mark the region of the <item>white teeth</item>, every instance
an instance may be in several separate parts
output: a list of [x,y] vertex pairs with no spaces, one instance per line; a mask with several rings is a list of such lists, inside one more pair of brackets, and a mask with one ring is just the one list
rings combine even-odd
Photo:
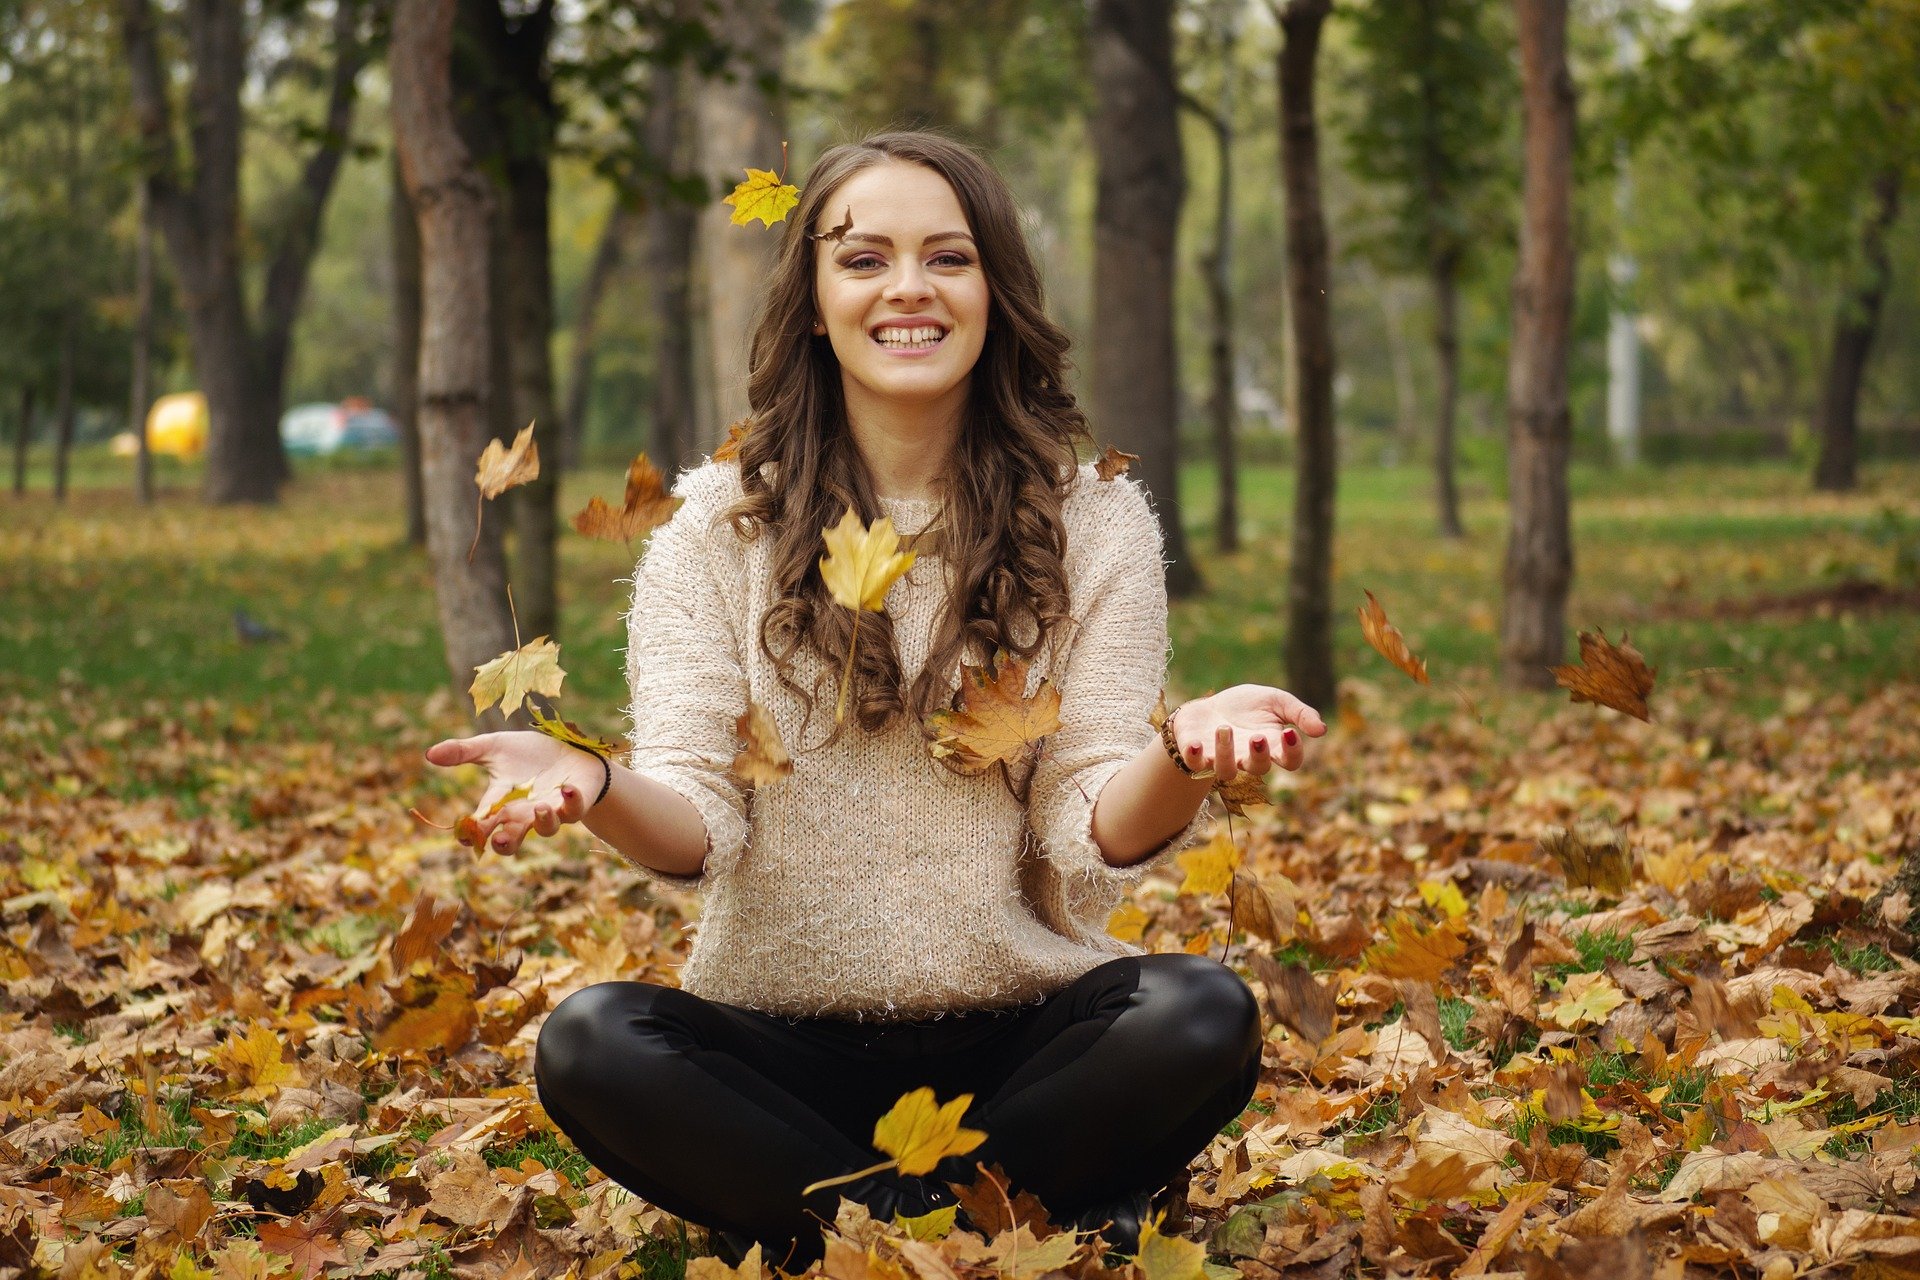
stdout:
[[944,335],[942,330],[935,328],[921,328],[910,330],[895,328],[882,331],[876,335],[876,341],[888,346],[905,348],[930,346],[938,342]]

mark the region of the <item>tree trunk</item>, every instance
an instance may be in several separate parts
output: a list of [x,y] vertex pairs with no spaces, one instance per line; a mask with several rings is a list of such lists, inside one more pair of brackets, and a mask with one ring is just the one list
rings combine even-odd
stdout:
[[1186,187],[1172,56],[1172,0],[1095,0],[1088,35],[1096,105],[1090,123],[1097,167],[1092,355],[1093,422],[1096,433],[1141,459],[1134,469],[1152,496],[1162,526],[1170,598],[1191,596],[1203,586],[1186,545],[1178,488],[1178,369],[1173,308],[1178,221]]
[[138,223],[136,245],[135,314],[132,351],[129,419],[136,439],[137,457],[136,481],[138,500],[144,505],[153,502],[152,455],[146,428],[147,417],[153,399],[151,385],[151,353],[154,322],[153,229],[150,205],[145,186],[137,185]]
[[1862,271],[1842,297],[1825,374],[1818,415],[1820,450],[1815,479],[1815,489],[1839,492],[1853,490],[1857,481],[1858,433],[1858,404],[1862,382],[1891,278],[1888,234],[1899,214],[1900,170],[1888,169],[1874,183],[1876,206],[1861,234]]
[[[654,364],[650,410],[649,448],[658,465],[669,474],[698,463],[701,447],[695,428],[692,274],[698,213],[659,179],[650,184],[643,253],[646,290],[652,307]],[[683,160],[686,113],[680,70],[663,66],[656,76],[657,87],[643,126],[647,149],[656,160],[678,173]]]
[[1434,466],[1438,528],[1443,537],[1456,538],[1464,536],[1456,482],[1455,451],[1459,359],[1457,326],[1459,254],[1451,248],[1445,248],[1433,254],[1429,263],[1435,306],[1434,339],[1438,377],[1435,431]]
[[1315,95],[1317,53],[1332,0],[1290,0],[1279,15],[1284,39],[1278,56],[1282,175],[1286,213],[1287,298],[1294,339],[1296,473],[1284,666],[1291,691],[1311,705],[1330,712],[1338,694],[1332,646],[1331,580],[1337,469],[1333,392],[1335,360],[1330,303],[1331,276],[1328,234],[1322,205]]
[[[485,520],[471,561],[467,553],[476,510],[483,510],[474,476],[475,463],[488,437],[489,364],[487,262],[491,192],[460,137],[453,118],[451,60],[455,0],[398,0],[393,20],[390,65],[409,67],[411,74],[396,78],[392,97],[393,128],[409,197],[419,216],[422,274],[422,335],[419,380],[419,415],[428,548],[449,672],[456,694],[464,697],[475,667],[514,647],[514,633],[505,595],[505,573],[498,518]],[[491,729],[504,722],[496,710],[481,719]]]
[[1568,467],[1571,438],[1568,373],[1575,262],[1571,219],[1575,94],[1567,59],[1567,0],[1516,0],[1521,60],[1524,138],[1523,205],[1513,292],[1513,327],[1508,378],[1510,531],[1505,564],[1502,651],[1504,677],[1511,686],[1546,689],[1554,686],[1550,668],[1563,659],[1566,602],[1573,574]]
[[784,36],[778,6],[773,0],[717,0],[717,37],[739,55],[731,81],[716,78],[703,81],[699,93],[700,171],[719,188],[699,219],[699,236],[704,267],[706,326],[713,420],[702,424],[703,446],[710,451],[724,439],[727,426],[747,414],[747,359],[755,305],[773,261],[775,238],[764,226],[737,227],[717,197],[745,178],[745,166],[780,171],[785,123],[784,103],[760,88],[760,75],[781,70]]
[[566,409],[562,418],[566,433],[561,443],[563,466],[570,470],[580,464],[591,397],[597,342],[597,320],[602,298],[619,265],[639,216],[622,193],[616,194],[581,288],[574,326]]
[[1212,13],[1219,22],[1221,85],[1216,111],[1209,114],[1218,144],[1214,242],[1202,265],[1208,288],[1210,321],[1209,348],[1210,383],[1209,407],[1217,481],[1216,520],[1216,548],[1223,555],[1239,551],[1235,331],[1232,291],[1232,192],[1234,121],[1233,91],[1236,68],[1237,31],[1230,6],[1216,5]]
[[21,387],[19,413],[15,433],[12,481],[12,492],[17,497],[24,496],[26,489],[26,473],[29,447],[34,427],[36,392],[31,384]]
[[53,497],[58,502],[64,502],[67,496],[71,445],[74,431],[75,404],[74,387],[77,333],[77,318],[74,304],[70,302],[63,310],[59,343],[56,395],[56,434],[54,456]]
[[278,428],[288,343],[315,250],[324,208],[348,140],[357,75],[366,53],[358,34],[360,5],[344,0],[334,9],[334,62],[322,140],[307,161],[266,270],[265,298],[257,335],[247,309],[240,231],[240,179],[243,125],[241,94],[246,69],[245,6],[226,0],[189,0],[183,7],[192,72],[189,128],[193,152],[184,166],[177,156],[168,77],[163,69],[151,0],[121,0],[121,27],[127,51],[130,93],[144,151],[145,186],[184,294],[195,373],[208,402],[209,434],[204,497],[212,503],[274,502],[289,471]]
[[421,327],[421,271],[419,230],[416,212],[410,200],[396,150],[392,163],[390,209],[394,291],[393,406],[399,432],[406,538],[409,545],[425,547],[426,539],[418,410]]

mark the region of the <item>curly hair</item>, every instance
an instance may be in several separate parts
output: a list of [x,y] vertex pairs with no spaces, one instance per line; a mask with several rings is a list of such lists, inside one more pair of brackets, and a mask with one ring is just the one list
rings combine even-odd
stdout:
[[[853,634],[853,614],[833,602],[818,571],[822,534],[851,506],[869,526],[884,514],[847,422],[840,365],[827,338],[812,335],[816,242],[808,236],[840,187],[855,173],[882,162],[906,162],[932,169],[950,183],[975,239],[989,292],[989,325],[970,379],[968,405],[949,471],[940,485],[941,516],[907,545],[939,554],[951,572],[951,586],[921,671],[907,690],[889,615],[864,618],[850,679],[850,720],[875,733],[905,714],[930,738],[926,716],[958,690],[961,660],[983,662],[1004,650],[1026,661],[1066,632],[1069,613],[1062,506],[1078,467],[1077,443],[1092,443],[1088,424],[1065,380],[1070,339],[1045,313],[1043,285],[1019,222],[1017,201],[1003,178],[976,152],[935,132],[886,131],[826,150],[808,172],[797,209],[786,222],[750,342],[748,394],[750,413],[737,445],[743,497],[723,513],[743,541],[771,529],[774,601],[762,618],[758,640],[783,686],[804,702],[808,724],[829,677],[834,697]],[[803,645],[822,660],[822,673],[809,691],[793,680],[792,665]],[[836,741],[845,726],[837,724],[818,747]]]

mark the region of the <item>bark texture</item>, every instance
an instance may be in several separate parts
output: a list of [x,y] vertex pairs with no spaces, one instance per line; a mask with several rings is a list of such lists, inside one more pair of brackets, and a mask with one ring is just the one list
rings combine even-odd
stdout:
[[1097,163],[1091,395],[1095,433],[1141,458],[1134,470],[1151,494],[1163,530],[1169,596],[1192,596],[1202,585],[1186,545],[1177,486],[1178,438],[1177,364],[1173,310],[1177,228],[1187,186],[1177,116],[1179,97],[1172,69],[1172,0],[1095,0],[1088,34],[1095,98],[1091,129]]
[[1566,602],[1573,574],[1568,467],[1571,436],[1568,373],[1575,265],[1571,212],[1576,95],[1567,61],[1567,0],[1516,0],[1522,79],[1524,154],[1519,250],[1513,286],[1513,329],[1508,377],[1510,531],[1505,560],[1502,659],[1504,680],[1515,687],[1546,689],[1554,685],[1550,668],[1564,659]]
[[177,154],[171,102],[151,0],[120,0],[121,28],[127,53],[130,92],[142,148],[146,193],[182,289],[196,377],[208,401],[209,429],[205,497],[215,503],[274,501],[289,471],[279,435],[287,351],[317,245],[322,216],[346,148],[366,45],[359,30],[363,11],[355,0],[336,5],[332,41],[335,54],[319,143],[308,157],[271,240],[264,292],[257,316],[247,303],[241,229],[242,87],[246,74],[245,6],[229,0],[186,0],[182,10],[193,77],[187,100],[192,154],[183,162]]
[[1834,334],[1823,382],[1818,418],[1820,449],[1815,478],[1815,489],[1838,492],[1852,490],[1858,482],[1858,403],[1871,348],[1877,334],[1883,304],[1892,279],[1888,235],[1900,212],[1900,171],[1889,168],[1874,184],[1874,206],[1861,233],[1862,269],[1843,296],[1834,327]]
[[393,305],[394,331],[392,393],[393,409],[400,435],[402,485],[406,538],[410,546],[426,546],[424,499],[421,474],[421,448],[418,417],[419,365],[421,334],[421,264],[418,220],[404,181],[397,151],[393,160],[390,208],[394,293]]
[[[669,473],[698,463],[701,452],[697,426],[694,351],[691,338],[695,320],[692,287],[698,212],[673,192],[664,177],[658,175],[648,183],[642,267],[652,314],[654,364],[650,406],[649,449],[657,464]],[[686,131],[687,95],[681,91],[683,72],[671,66],[658,69],[654,94],[643,127],[647,150],[664,168],[678,171],[686,159],[681,143]]]
[[700,424],[699,435],[709,452],[725,438],[727,426],[747,414],[748,348],[756,303],[773,260],[775,236],[759,222],[743,228],[730,224],[730,210],[716,198],[743,179],[746,166],[780,171],[785,123],[784,104],[761,81],[781,72],[785,32],[775,0],[718,0],[708,11],[720,41],[736,52],[729,79],[711,78],[700,84],[698,107],[701,170],[718,189],[700,217],[698,231],[704,283],[712,420]]
[[571,468],[579,464],[590,402],[597,351],[597,324],[602,300],[625,254],[638,217],[625,198],[617,195],[603,228],[580,291],[573,329],[567,393],[567,406],[562,419],[566,432],[562,445],[565,467]]
[[1318,51],[1331,0],[1290,0],[1281,11],[1282,45],[1278,56],[1282,178],[1286,207],[1288,312],[1293,334],[1291,371],[1295,404],[1296,478],[1288,588],[1285,668],[1290,690],[1311,705],[1330,712],[1337,694],[1332,645],[1331,582],[1337,467],[1333,396],[1335,362],[1330,301],[1331,275],[1328,236],[1322,202],[1315,93]]
[[[489,511],[470,562],[467,555],[475,511],[482,508],[473,467],[489,436],[488,272],[491,187],[476,168],[454,120],[451,66],[455,0],[398,0],[393,21],[392,60],[413,73],[396,79],[392,101],[393,124],[404,180],[419,220],[422,270],[419,411],[427,542],[450,677],[457,694],[464,697],[476,666],[513,647],[514,634],[505,596],[505,575],[498,517]],[[499,728],[499,713],[490,711],[482,723]]]

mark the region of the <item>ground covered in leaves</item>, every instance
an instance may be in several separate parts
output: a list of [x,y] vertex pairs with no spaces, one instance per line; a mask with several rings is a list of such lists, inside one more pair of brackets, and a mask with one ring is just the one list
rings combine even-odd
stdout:
[[[1335,1275],[1920,1275],[1920,967],[1910,957],[1904,894],[1868,910],[1904,856],[1920,856],[1920,728],[1912,648],[1872,659],[1906,678],[1825,682],[1816,663],[1683,678],[1658,644],[1635,638],[1662,674],[1648,725],[1593,706],[1451,694],[1452,708],[1410,716],[1399,673],[1363,658],[1309,770],[1272,779],[1272,797],[1143,887],[1109,927],[1157,951],[1207,951],[1246,976],[1266,1013],[1265,1071],[1253,1104],[1195,1161],[1188,1186],[1133,1259],[1054,1233],[1031,1202],[978,1203],[973,1233],[935,1221],[878,1224],[846,1205],[823,1266],[837,1280],[1034,1280],[1056,1270],[1083,1280],[1252,1280]],[[75,678],[0,683],[0,1276],[722,1277],[701,1232],[607,1184],[549,1124],[531,1093],[530,1056],[542,1015],[573,989],[616,977],[672,982],[700,902],[640,876],[571,833],[507,859],[470,851],[406,816],[410,805],[449,822],[473,789],[424,766],[418,749],[461,724],[452,699],[362,689],[291,724],[244,697],[157,697]],[[1426,601],[1406,585],[1381,594],[1417,649]],[[1763,714],[1719,693],[1730,679],[1775,685]],[[1455,676],[1440,646],[1435,685]]]

